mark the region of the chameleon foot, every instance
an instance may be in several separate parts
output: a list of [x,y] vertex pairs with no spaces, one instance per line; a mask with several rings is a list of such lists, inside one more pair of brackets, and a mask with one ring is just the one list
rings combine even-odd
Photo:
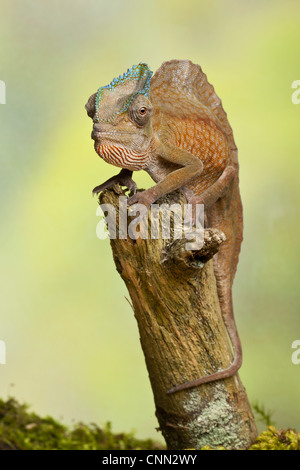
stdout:
[[131,175],[132,177],[132,171],[126,170],[127,169],[122,169],[120,173],[107,180],[107,181],[100,185],[95,187],[92,192],[93,195],[99,194],[101,192],[112,187],[113,185],[118,184],[121,186],[125,186],[129,190],[136,192],[137,187],[136,183],[132,180]]

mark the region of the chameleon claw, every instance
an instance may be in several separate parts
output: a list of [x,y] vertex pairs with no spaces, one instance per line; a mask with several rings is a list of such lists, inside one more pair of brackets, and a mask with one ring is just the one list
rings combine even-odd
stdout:
[[144,218],[148,214],[148,210],[150,206],[153,201],[153,199],[149,193],[148,191],[142,191],[138,192],[135,192],[132,196],[128,198],[127,202],[128,208],[128,215],[131,216],[137,216],[137,213],[139,213],[138,217]]
[[106,189],[105,184],[104,182],[104,184],[97,186],[92,190],[92,195],[94,196],[98,194],[105,189]]
[[144,190],[146,191],[135,192],[133,196],[129,197],[127,203],[130,207],[131,206],[138,203],[143,205],[148,209],[154,201],[154,199],[150,191],[151,190]]
[[132,173],[133,172],[125,169],[122,169],[120,173],[107,180],[107,181],[97,186],[93,189],[92,194],[94,196],[105,190],[110,188],[116,184],[118,184],[121,186],[125,186],[129,191],[133,190],[135,195],[137,188],[137,184],[133,181],[131,177]]

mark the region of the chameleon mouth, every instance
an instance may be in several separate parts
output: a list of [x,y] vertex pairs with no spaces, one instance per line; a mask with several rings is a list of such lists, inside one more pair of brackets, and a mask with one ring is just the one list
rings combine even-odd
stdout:
[[118,140],[118,136],[123,135],[130,135],[134,134],[132,132],[120,131],[101,131],[93,129],[92,133],[91,134],[91,138],[96,141],[101,140],[106,138],[111,139]]

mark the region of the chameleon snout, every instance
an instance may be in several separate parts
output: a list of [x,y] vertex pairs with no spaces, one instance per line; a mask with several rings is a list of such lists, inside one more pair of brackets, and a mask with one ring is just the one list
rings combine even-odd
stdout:
[[91,137],[93,140],[97,140],[100,139],[101,133],[101,131],[103,131],[99,125],[94,123],[91,135]]

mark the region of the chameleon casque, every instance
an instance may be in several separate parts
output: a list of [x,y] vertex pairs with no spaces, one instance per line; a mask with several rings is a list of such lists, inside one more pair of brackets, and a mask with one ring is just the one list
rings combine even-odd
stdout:
[[188,60],[172,60],[164,63],[153,76],[147,64],[142,63],[133,67],[106,86],[100,88],[89,98],[86,108],[88,115],[93,121],[92,139],[94,139],[96,153],[107,162],[123,169],[120,173],[94,189],[93,193],[96,194],[118,183],[130,189],[136,189],[136,185],[132,179],[132,171],[145,170],[157,184],[144,191],[136,193],[127,200],[129,205],[140,203],[148,207],[161,196],[180,188],[185,195],[188,203],[194,204],[204,204],[206,226],[216,228],[225,233],[226,240],[221,246],[220,250],[213,258],[217,289],[223,319],[233,347],[234,355],[233,361],[228,368],[190,382],[184,383],[173,388],[168,394],[235,375],[242,363],[242,349],[234,318],[232,299],[232,285],[237,266],[243,230],[242,207],[239,190],[237,149],[234,140],[232,130],[221,102],[199,66]]

